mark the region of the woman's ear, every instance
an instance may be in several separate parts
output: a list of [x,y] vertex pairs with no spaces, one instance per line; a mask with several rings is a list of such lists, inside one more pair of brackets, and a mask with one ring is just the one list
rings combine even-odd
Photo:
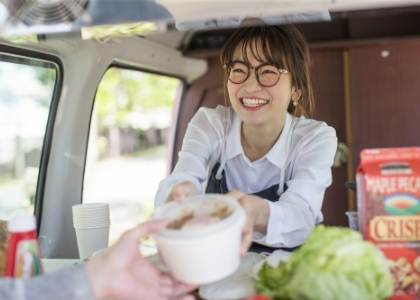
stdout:
[[291,100],[294,102],[300,101],[298,100],[300,99],[302,94],[301,90],[297,90],[293,89],[292,94]]

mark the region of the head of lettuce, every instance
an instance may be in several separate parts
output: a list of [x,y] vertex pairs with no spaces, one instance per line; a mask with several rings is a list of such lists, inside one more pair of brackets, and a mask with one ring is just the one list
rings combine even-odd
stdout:
[[393,293],[393,284],[387,261],[382,252],[369,242],[364,241],[360,233],[347,228],[329,227],[318,225],[312,232],[303,246],[293,253],[289,261],[280,263],[277,268],[271,268],[266,262],[259,273],[259,279],[255,286],[257,292],[277,300],[284,299],[308,299],[334,300],[339,299],[371,300],[376,299],[384,300]]

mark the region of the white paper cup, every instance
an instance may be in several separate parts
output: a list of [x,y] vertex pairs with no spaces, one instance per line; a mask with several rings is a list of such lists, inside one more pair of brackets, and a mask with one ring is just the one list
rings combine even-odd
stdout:
[[108,203],[88,203],[86,204],[80,204],[72,206],[73,225],[75,229],[76,233],[80,258],[83,259],[91,257],[93,253],[101,249],[108,247],[109,238],[110,216]]
[[83,219],[94,218],[99,218],[108,217],[110,216],[109,212],[104,212],[96,213],[98,212],[92,213],[88,213],[80,214],[82,213],[73,212],[73,218]]
[[109,226],[105,226],[107,227],[95,228],[87,229],[75,228],[77,239],[79,253],[80,259],[90,258],[96,251],[106,248],[108,248],[109,236]]
[[195,215],[209,215],[222,206],[227,206],[231,212],[229,216],[217,223],[205,227],[187,230],[166,229],[151,235],[157,242],[160,255],[174,277],[180,281],[193,284],[206,284],[220,280],[230,275],[240,266],[240,250],[242,230],[246,217],[245,211],[234,198],[217,194],[209,194],[186,198],[182,203],[172,202],[164,205],[156,211],[154,219],[165,219],[176,220],[192,211]]
[[100,222],[78,223],[74,223],[73,226],[74,228],[91,227],[97,228],[98,227],[110,226],[110,221],[103,221],[105,222]]
[[76,229],[86,229],[99,228],[108,226],[108,227],[110,226],[110,222],[104,222],[104,223],[86,224],[75,224],[72,226]]
[[81,228],[104,227],[110,225],[110,221],[109,204],[107,203],[90,203],[86,204],[73,205],[72,209],[73,223],[75,228]]
[[109,208],[105,207],[100,207],[102,208],[89,208],[83,209],[79,208],[77,209],[73,208],[72,210],[74,211],[81,212],[86,212],[103,211],[109,211]]
[[78,219],[82,220],[89,219],[108,218],[110,218],[110,216],[109,212],[98,213],[90,214],[84,214],[84,215],[76,213],[73,212],[73,219]]
[[72,209],[72,211],[77,212],[81,214],[91,213],[107,211],[109,212],[109,208],[105,207],[104,208],[96,209],[84,209],[86,210],[80,209]]
[[72,212],[73,216],[76,216],[82,218],[97,216],[108,216],[110,215],[109,211],[105,211],[105,210],[103,211],[98,211],[86,212],[74,211]]
[[73,219],[73,226],[75,227],[83,225],[96,225],[94,226],[101,224],[110,225],[111,223],[110,219],[109,218],[97,219],[93,218],[91,219],[81,220],[77,219]]
[[107,215],[106,217],[102,217],[84,218],[76,218],[78,217],[73,218],[73,222],[76,223],[81,223],[98,222],[109,221],[110,219]]
[[83,211],[93,209],[105,209],[105,208],[109,209],[109,204],[107,203],[83,203],[85,204],[81,204],[73,205],[72,208],[74,210],[79,210]]

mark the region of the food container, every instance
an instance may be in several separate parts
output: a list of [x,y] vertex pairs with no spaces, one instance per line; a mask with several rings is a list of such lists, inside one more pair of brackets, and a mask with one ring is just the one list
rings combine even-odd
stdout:
[[376,245],[387,257],[393,279],[395,296],[408,296],[420,299],[420,148],[415,147],[411,148],[366,149],[361,152],[361,162],[357,174],[357,194],[359,221],[360,229],[365,239]]
[[169,219],[173,222],[180,220],[188,216],[214,216],[223,211],[228,212],[228,216],[216,223],[203,227],[185,230],[167,228],[151,236],[157,241],[160,256],[170,270],[173,277],[180,281],[193,284],[205,284],[220,280],[230,275],[239,267],[242,230],[246,217],[245,211],[235,199],[224,195],[216,194],[207,194],[187,198],[182,202],[171,202],[162,206],[155,212],[154,219]]

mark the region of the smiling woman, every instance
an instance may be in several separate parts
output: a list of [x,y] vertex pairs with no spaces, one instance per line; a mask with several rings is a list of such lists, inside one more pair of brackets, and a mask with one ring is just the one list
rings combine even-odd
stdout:
[[241,253],[245,254],[254,240],[251,251],[272,251],[278,247],[290,252],[302,244],[314,226],[323,220],[321,209],[325,190],[331,183],[331,167],[337,146],[335,130],[324,123],[305,118],[312,114],[314,104],[309,74],[309,51],[302,34],[293,26],[261,26],[237,29],[226,43],[221,52],[221,61],[225,69],[225,106],[219,106],[215,109],[200,108],[187,129],[178,163],[170,176],[161,182],[155,198],[155,206],[174,200],[181,201],[187,196],[203,193],[201,184],[206,181],[205,193],[227,193],[238,200],[247,212],[248,217],[243,237]]
[[[242,28],[236,31],[230,39],[231,42],[226,43],[222,51],[221,58],[221,62],[225,66],[226,74],[225,82],[229,81],[234,84],[241,84],[248,80],[252,75],[249,69],[255,70],[255,78],[261,87],[269,88],[283,86],[290,80],[292,97],[285,97],[289,100],[293,99],[293,101],[288,101],[288,112],[293,113],[294,116],[298,116],[312,117],[314,106],[313,94],[309,76],[309,68],[310,64],[308,47],[302,34],[295,26],[284,26],[280,27],[276,26],[263,26],[246,28]],[[227,107],[232,100],[230,96],[225,99]],[[278,85],[277,84],[282,78],[285,83]],[[234,87],[233,85],[228,83],[227,88]],[[227,95],[227,89],[224,94]]]

